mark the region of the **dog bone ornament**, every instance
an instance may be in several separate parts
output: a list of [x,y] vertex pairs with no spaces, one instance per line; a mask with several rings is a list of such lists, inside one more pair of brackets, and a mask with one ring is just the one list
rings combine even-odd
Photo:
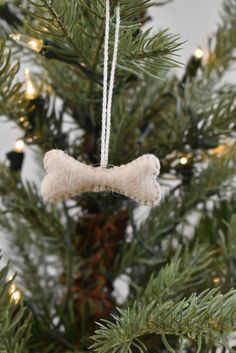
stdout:
[[160,200],[160,187],[157,181],[160,169],[159,160],[153,155],[149,154],[141,156],[129,164],[111,168],[107,168],[109,157],[109,151],[111,127],[112,100],[117,60],[118,56],[120,26],[121,24],[120,4],[118,0],[115,10],[116,24],[115,22],[114,43],[113,55],[111,62],[110,79],[109,76],[109,50],[110,26],[112,22],[110,4],[110,0],[105,0],[105,23],[104,46],[103,86],[102,122],[101,127],[101,156],[100,167],[95,167],[84,164],[67,155],[62,150],[53,150],[46,153],[44,160],[45,168],[48,174],[43,181],[41,188],[41,192],[45,201],[54,202],[59,202],[83,192],[102,192],[107,191],[120,193],[131,198],[141,204],[153,207],[157,205]]
[[83,192],[114,192],[122,194],[130,198],[143,205],[154,207],[159,203],[161,196],[160,187],[157,180],[160,170],[160,164],[158,158],[151,154],[146,154],[125,165],[117,166],[111,168],[95,167],[80,162],[66,154],[61,150],[52,150],[47,152],[44,158],[44,166],[47,173],[41,185],[41,193],[45,201],[55,203],[75,196]]

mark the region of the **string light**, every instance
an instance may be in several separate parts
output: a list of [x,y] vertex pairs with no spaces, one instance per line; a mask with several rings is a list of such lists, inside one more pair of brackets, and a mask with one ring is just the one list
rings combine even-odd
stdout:
[[16,304],[18,304],[20,301],[22,297],[22,295],[20,291],[18,290],[16,290],[11,296],[11,300]]
[[[16,304],[18,304],[20,301],[22,297],[22,295],[19,289],[18,290],[15,284],[16,283],[12,283],[9,288],[8,292],[10,296],[10,300],[14,302]],[[13,280],[13,276],[8,276],[7,279],[8,283],[9,282]]]
[[214,279],[213,277],[213,282],[215,286],[218,286],[220,284],[221,280],[219,277],[215,277]]
[[198,71],[202,66],[202,59],[204,55],[204,53],[202,49],[201,48],[197,48],[194,52],[192,56],[190,58],[187,64],[184,76],[183,75],[182,83],[185,84],[187,80],[190,80],[197,76]]
[[25,155],[24,151],[25,147],[25,144],[23,140],[22,139],[18,139],[15,144],[14,149],[14,150],[9,151],[6,155],[6,156],[9,161],[9,169],[13,172],[17,172],[17,173],[21,171]]
[[25,148],[25,144],[23,140],[20,139],[16,141],[15,146],[15,152],[19,153],[23,153]]
[[181,165],[186,165],[188,163],[188,159],[185,157],[181,157],[179,162],[180,162]]
[[9,293],[10,295],[14,294],[14,293],[17,289],[15,284],[13,283],[12,283],[9,288]]
[[213,149],[210,149],[209,152],[211,155],[216,155],[221,156],[227,153],[227,152],[229,148],[229,146],[223,144],[221,145],[220,145]]
[[19,120],[20,123],[24,123],[25,121],[25,117],[20,117]]
[[38,92],[35,86],[34,86],[32,81],[30,77],[30,72],[29,68],[26,68],[25,71],[26,90],[26,98],[30,100],[32,100],[36,98],[38,94]]
[[34,137],[28,137],[26,140],[27,144],[32,144],[34,140]]
[[14,32],[9,35],[9,37],[18,43],[38,53],[39,53],[42,51],[43,47],[43,41],[41,40],[30,37]]
[[201,48],[197,48],[194,53],[194,57],[197,59],[199,59],[199,60],[203,58],[204,53],[202,49]]
[[23,126],[24,128],[28,128],[30,125],[30,124],[26,117],[20,117],[18,120],[22,127]]
[[29,135],[28,136],[25,140],[25,141],[28,145],[30,144],[34,144],[36,141],[41,139],[42,137],[40,132],[35,132],[37,133],[33,133]]

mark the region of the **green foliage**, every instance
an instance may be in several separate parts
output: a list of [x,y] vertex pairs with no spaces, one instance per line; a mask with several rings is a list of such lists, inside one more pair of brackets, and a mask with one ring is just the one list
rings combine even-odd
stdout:
[[214,37],[209,40],[209,44],[210,56],[208,63],[207,68],[209,72],[213,72],[218,74],[223,75],[225,71],[233,64],[235,60],[234,53],[235,47],[236,25],[236,4],[235,0],[225,0],[223,3],[223,10],[221,13],[221,23],[218,28]]
[[[13,121],[17,124],[19,128],[24,129],[24,137],[27,143],[31,144],[35,143],[35,139],[37,139],[37,143],[41,146],[42,150],[46,150],[50,147],[56,144],[58,148],[67,149],[67,138],[65,132],[63,131],[63,122],[65,111],[64,106],[60,109],[56,108],[56,103],[54,98],[43,95],[34,99],[28,100],[23,81],[18,83],[18,79],[20,64],[19,60],[14,64],[15,55],[13,55],[11,50],[6,49],[5,40],[1,39],[0,42],[0,114]],[[38,87],[39,93],[44,86],[45,82],[42,82],[42,87]],[[38,80],[34,85],[38,86]],[[74,146],[75,150],[77,145],[75,142]],[[48,117],[48,121],[44,118]]]
[[12,117],[18,116],[19,112],[27,108],[28,103],[24,96],[23,88],[21,83],[15,81],[16,75],[19,70],[19,62],[15,64],[11,64],[11,51],[5,49],[5,41],[2,39],[0,39],[0,114],[6,114],[9,118]]
[[15,30],[18,26],[22,25],[22,23],[19,9],[17,7],[20,5],[21,1],[19,0],[1,0],[0,3],[0,34],[1,36],[5,36],[9,31],[9,30],[13,29]]
[[9,291],[14,279],[8,280],[7,278],[9,266],[5,266],[0,272],[0,348],[1,352],[12,353],[28,353],[28,342],[30,338],[31,334],[31,316],[27,308],[21,303],[16,304],[11,298]]
[[[235,154],[235,148],[232,148],[227,154],[221,157],[213,158],[205,169],[196,173],[190,184],[183,187],[180,180],[174,192],[168,193],[163,199],[159,207],[152,210],[149,216],[139,229],[134,228],[134,241],[126,246],[126,250],[121,262],[123,268],[140,264],[149,264],[150,267],[148,271],[158,264],[162,264],[174,254],[176,250],[173,244],[175,242],[185,243],[187,240],[182,232],[185,225],[189,225],[189,217],[201,215],[202,209],[211,198],[219,198],[224,197],[225,193],[234,191],[234,186],[232,179],[236,173]],[[199,232],[205,237],[210,236],[208,228]],[[166,247],[162,246],[165,239]],[[197,233],[196,239],[200,238]]]
[[[0,192],[2,199],[2,222],[7,222],[7,218],[10,221],[13,214],[17,219],[19,223],[25,223],[32,224],[37,232],[39,230],[48,234],[48,238],[54,239],[54,246],[64,235],[65,230],[60,221],[61,216],[60,211],[50,207],[46,208],[41,198],[35,185],[28,183],[24,185],[17,175],[12,174],[10,170],[5,165],[1,164],[0,169],[1,180],[0,185]],[[22,217],[27,214],[26,218]],[[8,212],[4,212],[5,209]]]
[[[55,43],[59,43],[64,56],[75,57],[92,71],[95,71],[97,67],[101,69],[102,63],[102,52],[101,50],[103,38],[104,20],[105,7],[103,2],[97,0],[88,4],[84,1],[52,1],[44,0],[39,2],[28,1],[28,6],[24,10],[33,20],[31,27],[47,38],[51,37]],[[129,71],[135,74],[144,72],[151,75],[156,76],[161,69],[175,66],[176,62],[171,59],[171,57],[178,47],[177,41],[178,37],[170,35],[163,31],[151,37],[150,31],[137,33],[143,21],[139,15],[153,4],[151,1],[146,1],[140,0],[131,2],[121,1],[121,10],[122,24],[118,65],[122,70]]]
[[122,95],[116,99],[114,107],[113,130],[111,148],[111,159],[120,164],[124,159],[124,150],[127,161],[147,151],[157,154],[162,161],[162,172],[172,172],[172,164],[180,152],[194,154],[194,158],[202,161],[203,151],[218,146],[223,135],[231,136],[235,131],[235,92],[232,86],[215,80],[207,79],[206,73],[201,73],[198,77],[181,86],[178,79],[173,79],[166,83],[156,82],[150,79],[137,85],[133,85],[125,92],[130,97],[128,105],[126,96]]
[[[213,268],[213,272],[212,276],[216,278],[216,282],[221,285],[221,287],[224,291],[236,286],[235,267],[236,269],[235,246],[235,216],[236,212],[234,194],[233,192],[232,200],[228,200],[225,196],[214,205],[214,208],[207,211],[201,217],[199,225],[196,229],[195,237],[201,242],[205,244],[207,242],[216,249],[218,254],[214,261]],[[204,234],[208,234],[207,239],[204,239]]]
[[[194,74],[183,79],[176,77],[166,77],[166,70],[179,65],[175,56],[179,47],[179,38],[163,29],[156,34],[142,28],[148,19],[147,11],[151,6],[164,4],[169,1],[131,0],[120,0],[122,21],[117,76],[114,92],[110,162],[118,165],[129,161],[143,153],[155,153],[160,157],[162,168],[159,182],[169,188],[159,207],[151,211],[141,225],[136,224],[136,205],[119,196],[98,197],[90,194],[83,195],[57,206],[49,206],[41,199],[38,188],[32,183],[24,182],[4,164],[0,164],[0,225],[11,245],[11,254],[15,259],[13,265],[18,268],[20,285],[25,293],[24,299],[32,312],[32,336],[28,346],[31,353],[56,353],[83,352],[88,349],[88,337],[94,332],[94,322],[107,317],[117,309],[113,293],[113,282],[116,277],[125,274],[129,277],[130,289],[128,298],[111,320],[101,324],[93,337],[93,349],[96,353],[150,351],[185,351],[185,337],[191,345],[191,351],[212,352],[219,343],[227,348],[226,335],[235,331],[235,292],[229,289],[235,286],[235,209],[228,206],[229,195],[235,187],[233,180],[236,170],[235,147],[230,148],[223,156],[213,158],[211,149],[218,146],[229,136],[235,143],[235,88],[221,80],[234,60],[235,0],[225,0],[221,25],[209,44],[211,51],[208,59]],[[0,45],[0,113],[21,126],[27,143],[29,137],[42,153],[49,148],[62,148],[73,156],[91,164],[98,164],[100,146],[103,52],[105,1],[101,0],[88,1],[82,0],[11,0],[7,9],[19,19],[24,19],[24,23],[19,23],[18,32],[42,39],[45,46],[39,55],[25,48],[21,55],[40,69],[36,82],[41,87],[38,98],[26,101],[22,83],[18,83],[19,63],[13,64],[20,47],[11,42],[12,51],[6,50],[4,40]],[[116,0],[112,0],[110,55],[113,49]],[[188,156],[188,163],[184,166],[179,163],[181,156]],[[9,27],[4,26],[4,32],[14,28],[13,22],[9,20]],[[22,113],[27,124],[18,124]],[[217,282],[221,290],[211,289]],[[16,348],[12,352],[28,352]]]
[[[71,337],[71,330],[75,330],[75,320],[71,295],[72,269],[77,255],[71,245],[71,234],[67,231],[69,227],[72,234],[75,226],[73,219],[67,213],[44,204],[35,185],[28,183],[24,184],[18,175],[11,172],[3,163],[0,167],[0,194],[2,202],[0,214],[0,227],[8,234],[8,239],[13,245],[11,249],[12,267],[17,268],[18,280],[22,287],[27,289],[25,299],[32,311],[33,316],[32,325],[32,338],[29,346],[37,351],[46,349],[47,352],[64,353],[64,349],[74,347],[69,341],[67,335]],[[56,325],[52,322],[55,315],[59,320]],[[68,331],[65,335],[61,333],[62,326],[64,331]],[[73,334],[77,337],[77,331]],[[43,336],[43,341],[39,338]]]
[[230,291],[224,295],[220,294],[217,289],[206,291],[198,295],[192,293],[186,300],[186,294],[200,288],[203,280],[203,272],[205,280],[211,267],[213,268],[214,257],[217,257],[217,247],[213,251],[208,247],[197,244],[191,250],[187,247],[183,253],[179,252],[179,255],[174,257],[171,262],[161,269],[160,273],[156,277],[153,273],[144,288],[143,285],[138,292],[137,298],[133,304],[126,309],[118,310],[119,315],[113,315],[114,322],[105,320],[104,323],[99,323],[100,327],[92,338],[94,342],[92,348],[97,352],[108,352],[110,348],[115,352],[119,351],[126,352],[131,352],[135,347],[142,351],[146,351],[145,343],[141,338],[153,334],[162,335],[164,345],[171,352],[173,352],[165,336],[168,335],[175,335],[179,337],[181,341],[186,338],[197,342],[199,350],[205,337],[209,344],[222,344],[227,346],[226,339],[229,332],[234,330],[235,304],[235,291]]
[[119,310],[119,316],[114,318],[115,322],[109,322],[105,321],[105,324],[100,324],[100,328],[96,331],[93,337],[94,343],[92,346],[95,352],[104,353],[112,351],[116,352],[120,351],[124,352],[130,352],[136,347],[141,352],[147,351],[145,345],[140,341],[140,337],[155,333],[163,336],[163,342],[168,350],[171,351],[164,335],[175,335],[184,338],[199,339],[199,346],[201,343],[201,339],[205,336],[211,336],[212,341],[216,344],[221,344],[225,342],[227,335],[235,329],[236,301],[236,292],[232,290],[223,295],[216,289],[212,290],[203,292],[199,295],[193,294],[190,297],[178,302],[169,301],[162,304],[154,301],[149,304],[144,306],[138,300],[130,309]]
[[[28,294],[31,298],[31,305],[37,307],[37,311],[48,312],[48,307],[58,299],[54,292],[55,288],[60,286],[55,281],[53,276],[50,273],[50,269],[61,268],[60,254],[64,259],[65,250],[66,246],[64,238],[65,232],[65,226],[60,222],[61,216],[61,212],[52,208],[46,208],[35,186],[28,183],[24,185],[19,178],[19,176],[15,175],[5,166],[1,164],[0,169],[1,180],[0,185],[0,192],[2,203],[0,217],[0,226],[8,235],[12,240],[14,245],[12,249],[14,255],[14,265],[18,270],[19,279],[24,287],[28,289]],[[47,289],[44,292],[45,285]]]
[[[214,255],[216,255],[216,251],[206,246],[201,246],[197,244],[191,250],[188,246],[181,252],[180,250],[174,257],[169,264],[162,268],[157,276],[153,273],[149,279],[145,288],[140,288],[138,299],[142,301],[143,305],[147,305],[154,301],[161,303],[171,299],[182,299],[188,291],[192,291],[200,286],[207,276],[210,271],[210,269]],[[203,279],[202,272],[204,270],[204,277]]]

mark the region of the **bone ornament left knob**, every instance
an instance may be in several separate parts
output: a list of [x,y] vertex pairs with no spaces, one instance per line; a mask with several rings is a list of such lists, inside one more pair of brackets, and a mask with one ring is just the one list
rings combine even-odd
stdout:
[[41,193],[44,200],[53,203],[60,202],[84,192],[115,192],[127,196],[140,204],[152,207],[156,206],[159,202],[161,198],[160,186],[157,180],[160,170],[160,164],[158,158],[151,154],[144,155],[125,165],[117,166],[111,168],[95,167],[82,163],[78,161],[66,154],[61,150],[52,150],[47,152],[44,158],[44,166],[47,173],[41,185]]

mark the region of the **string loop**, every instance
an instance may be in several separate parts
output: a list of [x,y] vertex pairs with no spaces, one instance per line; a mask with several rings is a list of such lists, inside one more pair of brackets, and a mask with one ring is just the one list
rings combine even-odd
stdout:
[[109,83],[108,85],[109,57],[109,47],[110,25],[110,0],[106,0],[105,30],[104,51],[104,58],[103,81],[103,96],[102,119],[101,147],[101,161],[100,163],[101,167],[106,168],[108,164],[109,150],[110,138],[111,122],[112,104],[113,92],[117,60],[119,43],[120,23],[120,6],[118,2],[116,9],[116,21],[115,34],[113,56]]

